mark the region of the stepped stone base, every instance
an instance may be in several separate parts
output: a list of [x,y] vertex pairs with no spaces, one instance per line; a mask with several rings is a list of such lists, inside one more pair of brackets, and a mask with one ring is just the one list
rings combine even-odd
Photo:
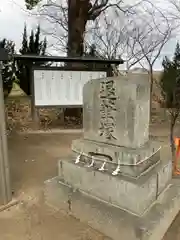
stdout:
[[90,167],[89,168],[82,163],[75,164],[72,160],[59,161],[58,170],[58,176],[45,182],[45,195],[46,203],[60,210],[65,210],[66,213],[71,214],[78,219],[86,222],[92,227],[98,230],[107,236],[115,240],[161,240],[170,225],[180,209],[180,183],[171,180],[172,164],[168,161],[162,161],[155,167],[151,169],[144,175],[136,179],[119,175],[113,176],[107,172],[101,172]]
[[80,190],[72,188],[72,187],[59,180],[59,176],[45,182],[45,198],[47,204],[59,210],[64,210],[64,212],[73,216],[82,221],[87,223],[93,228],[101,232],[105,235],[115,240],[161,240],[175,217],[179,211],[180,207],[180,186],[178,182],[172,181],[166,190],[163,191],[156,202],[146,214],[141,217],[136,216],[106,202],[93,197],[89,194],[87,194]]
[[85,139],[78,139],[72,141],[72,151],[76,153],[76,158],[80,153],[81,157],[81,161],[82,161],[88,164],[92,161],[91,154],[93,154],[93,158],[95,161],[96,167],[99,168],[102,164],[102,162],[106,161],[106,167],[110,174],[115,170],[118,164],[120,165],[120,169],[121,175],[128,176],[133,178],[137,178],[144,174],[145,171],[151,167],[153,167],[159,162],[160,156],[160,147],[157,143],[149,141],[142,146],[136,149],[124,147],[117,146],[109,144],[90,141]]
[[172,166],[171,162],[161,162],[155,167],[145,174],[137,179],[133,179],[129,177],[125,177],[120,175],[114,176],[107,171],[102,172],[97,170],[92,167],[88,167],[82,163],[75,164],[73,160],[65,160],[59,162],[58,170],[58,174],[59,180],[63,182],[68,185],[72,186],[74,189],[78,189],[97,198],[107,202],[120,208],[127,211],[139,216],[143,215],[156,200],[160,194],[167,186],[171,180]]

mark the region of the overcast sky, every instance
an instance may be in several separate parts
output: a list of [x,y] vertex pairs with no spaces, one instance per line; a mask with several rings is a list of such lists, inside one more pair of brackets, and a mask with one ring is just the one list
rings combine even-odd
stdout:
[[[22,36],[24,25],[25,21],[29,30],[37,25],[37,21],[34,17],[30,16],[26,10],[25,9],[24,0],[0,0],[0,38],[6,38],[14,41],[16,45],[17,51],[19,48],[22,40]],[[161,64],[162,58],[166,55],[170,57],[174,49],[177,39],[172,39],[165,48],[161,55],[160,59],[156,62],[155,69],[159,69],[161,68]],[[158,0],[162,2],[164,0]]]
[[16,43],[17,48],[19,48],[22,39],[22,35],[25,21],[30,27],[34,22],[32,18],[28,17],[28,14],[22,9],[25,9],[24,2],[24,0],[0,0],[0,38],[6,38],[12,40]]

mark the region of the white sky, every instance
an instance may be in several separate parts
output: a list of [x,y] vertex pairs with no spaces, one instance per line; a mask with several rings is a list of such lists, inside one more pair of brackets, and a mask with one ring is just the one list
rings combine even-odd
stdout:
[[26,22],[29,27],[34,24],[33,18],[32,18],[27,15],[29,14],[22,10],[25,9],[24,2],[24,0],[0,0],[0,39],[5,38],[12,40],[16,43],[17,50],[20,46],[20,44],[22,40],[22,35],[24,27],[24,23]]
[[[5,38],[9,39],[14,41],[16,45],[16,48],[19,49],[22,39],[22,35],[24,27],[24,23],[26,22],[28,30],[37,25],[37,21],[36,18],[29,15],[25,8],[24,0],[0,0],[0,39]],[[166,55],[170,57],[175,48],[176,40],[172,39],[167,45],[162,53],[160,58],[155,65],[155,69],[160,69],[161,67],[162,58]],[[161,3],[166,0],[159,0]]]

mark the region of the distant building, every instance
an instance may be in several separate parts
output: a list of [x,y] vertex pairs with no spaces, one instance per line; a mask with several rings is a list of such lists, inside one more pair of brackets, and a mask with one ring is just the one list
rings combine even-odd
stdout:
[[138,67],[131,69],[130,72],[143,73],[147,72],[147,70],[143,68],[139,68]]

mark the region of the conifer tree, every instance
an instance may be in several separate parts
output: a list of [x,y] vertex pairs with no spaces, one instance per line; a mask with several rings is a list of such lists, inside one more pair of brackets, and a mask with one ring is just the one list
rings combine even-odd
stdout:
[[170,122],[171,120],[170,127],[170,134],[171,148],[173,156],[174,156],[174,149],[175,151],[174,144],[174,129],[176,122],[177,119],[180,114],[180,47],[179,43],[177,43],[173,59],[169,60],[166,56],[162,63],[163,67],[163,72],[162,76],[160,80],[160,85],[161,91],[163,98],[165,107],[168,108],[170,115]]
[[3,48],[7,50],[9,56],[9,60],[7,61],[3,61],[2,66],[2,76],[3,84],[4,96],[7,97],[11,90],[12,88],[14,78],[15,80],[14,69],[13,55],[15,52],[15,46],[14,42],[6,39],[4,39],[0,41],[0,48]]
[[[27,33],[27,29],[25,24],[24,30],[22,44],[20,51],[21,54],[23,55],[27,54],[30,55],[45,55],[47,44],[46,38],[45,37],[43,41],[40,40],[40,35],[41,31],[40,30],[40,26],[38,26],[35,33],[34,32],[32,29],[30,36],[28,41]],[[23,60],[18,60],[17,63],[17,70],[16,75],[19,81],[19,84],[22,90],[28,95],[32,94],[31,93],[31,72],[30,66],[27,61]],[[36,63],[36,65],[43,65],[42,61],[41,63]]]

